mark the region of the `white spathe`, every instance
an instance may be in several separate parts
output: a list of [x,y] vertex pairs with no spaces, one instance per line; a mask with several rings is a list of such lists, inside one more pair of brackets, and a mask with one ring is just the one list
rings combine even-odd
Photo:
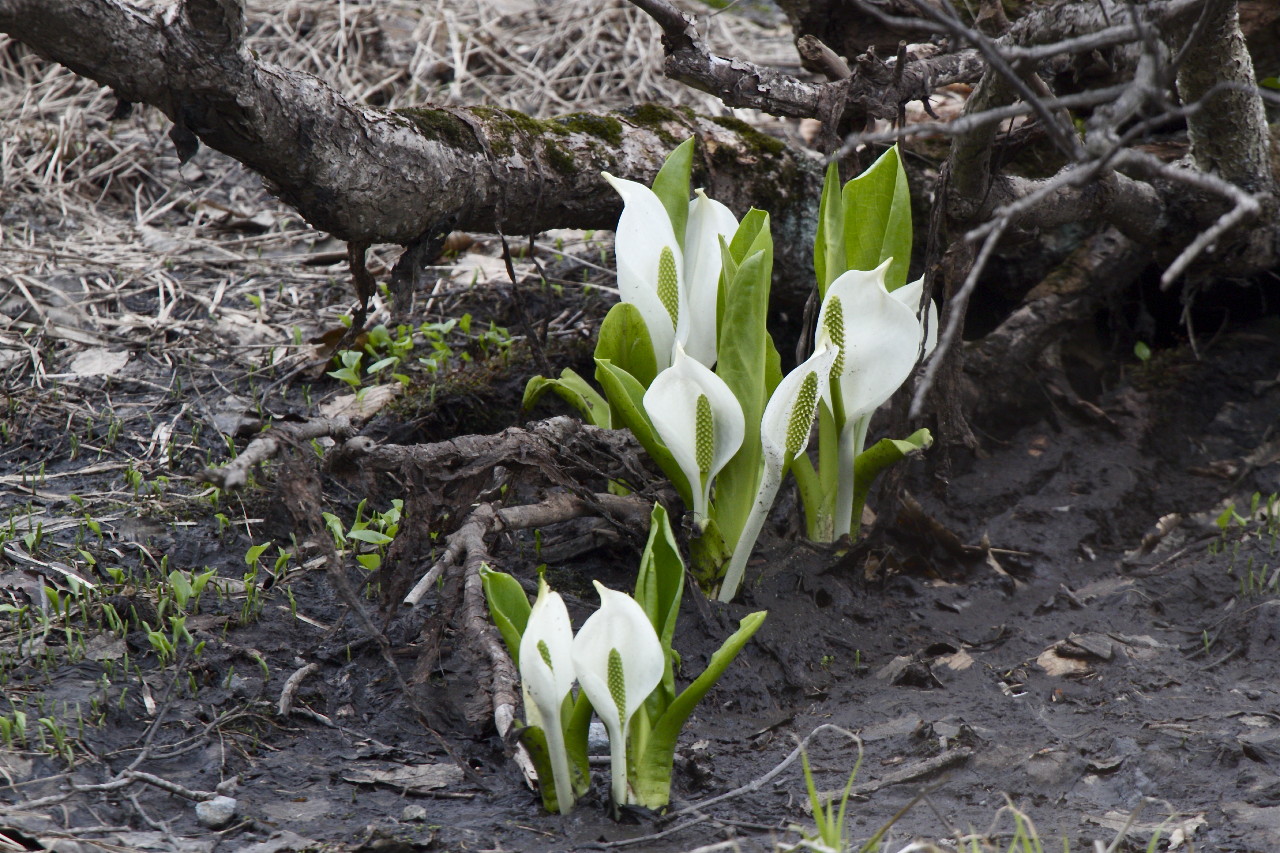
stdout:
[[738,221],[725,205],[708,197],[702,189],[698,189],[690,203],[684,238],[683,282],[687,309],[681,317],[676,332],[676,339],[690,356],[708,368],[713,367],[717,359],[717,307],[722,259],[719,239],[731,240],[738,227]]
[[572,627],[565,604],[559,594],[550,591],[545,579],[539,579],[539,590],[520,643],[520,672],[525,704],[527,725],[540,727],[544,732],[551,764],[557,800],[561,813],[568,813],[573,807],[574,797],[565,744],[561,710],[575,680]]
[[603,176],[623,198],[624,207],[615,232],[615,252],[618,274],[618,288],[622,300],[636,306],[648,327],[658,368],[663,369],[671,363],[672,349],[680,316],[689,313],[683,298],[685,291],[682,280],[677,282],[679,300],[675,324],[659,293],[659,263],[664,248],[672,253],[678,280],[683,278],[683,255],[666,210],[658,196],[649,188],[639,183],[615,177],[606,172]]
[[[840,351],[826,342],[820,344],[811,356],[784,377],[772,394],[764,410],[761,426],[761,443],[766,465],[775,465],[781,470],[807,448],[810,431],[819,400],[828,392],[830,371]],[[814,386],[816,394],[802,394],[807,382]]]
[[808,359],[790,372],[777,386],[766,405],[761,422],[761,440],[763,469],[753,507],[736,544],[717,597],[719,601],[729,602],[734,598],[742,582],[747,561],[775,499],[787,466],[807,448],[818,403],[829,387],[829,375],[839,350],[823,342]]
[[833,531],[836,538],[852,532],[855,459],[864,449],[869,422],[876,409],[890,397],[911,374],[920,352],[923,331],[915,310],[887,292],[883,281],[891,258],[872,271],[849,270],[835,279],[827,289],[817,323],[817,343],[837,346],[842,351],[831,373],[831,384],[839,393],[832,410],[839,430],[838,475]]
[[632,800],[628,785],[627,746],[631,717],[662,680],[665,658],[661,642],[643,609],[631,596],[610,589],[594,580],[602,606],[584,622],[573,641],[572,658],[579,682],[609,734],[613,800],[619,804],[626,804]]
[[[672,365],[658,374],[643,397],[643,405],[656,431],[685,475],[695,504],[691,508],[699,521],[707,517],[711,486],[716,475],[741,447],[745,434],[745,419],[740,403],[726,383],[706,366],[687,355],[677,342]],[[698,406],[701,398],[706,398],[711,418],[709,437],[711,442],[709,455],[704,452],[705,470],[699,459]]]
[[873,412],[893,394],[910,375],[919,352],[921,327],[914,310],[885,291],[884,277],[891,258],[872,271],[849,270],[836,278],[828,288],[818,317],[816,343],[839,347],[843,356],[831,376],[833,383],[838,383],[843,411],[834,414],[845,423],[857,421]]
[[[939,316],[936,301],[930,300],[924,317],[919,318],[924,339],[922,357],[927,358],[936,349]],[[923,290],[924,279],[921,277],[915,281],[904,285],[891,292],[891,296],[908,307],[914,312],[918,312]]]

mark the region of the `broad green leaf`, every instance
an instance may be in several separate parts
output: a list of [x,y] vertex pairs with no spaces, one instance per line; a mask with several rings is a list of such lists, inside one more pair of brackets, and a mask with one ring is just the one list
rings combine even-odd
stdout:
[[684,586],[685,567],[672,531],[667,513],[661,504],[654,504],[649,535],[637,575],[634,598],[641,605],[657,633],[667,659],[661,689],[666,695],[666,701],[662,703],[663,708],[674,696],[674,680],[672,642]]
[[814,263],[820,299],[825,296],[826,288],[834,279],[847,270],[844,241],[844,206],[837,164],[833,162],[827,169],[820,204],[814,250]]
[[519,646],[532,608],[523,589],[517,580],[509,574],[491,570],[486,566],[481,569],[482,583],[491,616],[516,667],[519,667]]
[[348,537],[351,539],[374,545],[386,545],[393,541],[393,537],[387,535],[378,531],[367,529],[355,529],[348,532]]
[[741,620],[739,629],[725,641],[713,655],[705,671],[677,696],[660,719],[655,722],[642,754],[638,755],[635,779],[637,799],[640,804],[652,809],[660,809],[669,802],[673,759],[678,736],[695,708],[767,617],[766,610],[750,614]]
[[886,276],[886,287],[890,292],[906,283],[912,248],[912,227],[909,188],[896,145],[887,151],[861,175],[846,184],[843,192],[844,242],[848,269],[871,270],[890,257],[894,260]]
[[650,333],[641,313],[634,304],[619,302],[610,309],[600,327],[595,354],[595,358],[606,359],[629,373],[645,388],[649,387],[657,373],[656,361]]
[[724,332],[725,328],[723,323],[725,306],[727,294],[737,270],[738,263],[734,258],[727,241],[721,235],[719,242],[721,251],[722,265],[718,290],[716,323],[717,335],[717,343]]
[[550,379],[540,376],[532,377],[526,385],[522,402],[522,410],[527,411],[531,409],[545,392],[551,390],[575,408],[588,423],[603,428],[612,428],[612,415],[608,401],[601,395],[582,377],[573,370],[565,368],[559,379]]
[[689,541],[691,570],[695,579],[704,590],[715,588],[733,554],[732,543],[727,543],[714,516],[708,520],[699,534],[690,537]]
[[565,736],[564,741],[572,775],[575,794],[581,798],[590,790],[591,784],[588,751],[589,728],[593,713],[593,708],[584,691],[579,690],[575,698],[566,697],[566,707],[572,700],[572,708],[565,711],[562,715]]
[[752,207],[740,222],[738,228],[729,244],[730,253],[735,265],[740,264],[750,255],[760,251],[768,251],[771,265],[772,255],[772,241],[770,231],[770,218],[767,212]]
[[644,389],[634,377],[605,359],[597,359],[596,379],[604,390],[615,415],[615,428],[623,426],[629,429],[662,471],[671,481],[687,506],[693,506],[691,486],[687,482],[679,465],[656,433],[643,407]]
[[[553,815],[559,813],[559,806],[555,786],[552,782],[553,772],[547,745],[545,732],[538,726],[529,726],[519,730],[518,736],[534,764],[539,780],[539,790],[544,808]],[[574,769],[575,763],[570,760],[570,769]]]
[[690,186],[691,167],[694,150],[694,141],[692,136],[675,148],[667,158],[654,180],[652,189],[661,201],[670,218],[677,241],[683,249],[691,193]]
[[871,486],[880,473],[910,455],[927,448],[932,445],[932,437],[928,429],[921,429],[903,440],[882,439],[858,455],[855,460],[854,469],[853,519],[855,526],[861,517],[863,507]]
[[685,568],[665,508],[657,502],[652,510],[649,537],[642,556],[636,583],[635,599],[644,609],[665,648],[670,648],[673,636],[683,590]]
[[[721,338],[716,371],[738,398],[747,424],[759,425],[767,398],[766,392],[769,339],[766,329],[772,263],[771,248],[767,242],[767,217],[763,229],[753,242],[764,242],[768,248],[756,252],[743,260],[727,293],[724,320],[725,333]],[[760,432],[757,427],[746,431],[742,447],[718,475],[713,513],[726,543],[735,543],[752,509],[761,468]],[[696,571],[705,571],[711,567],[704,564],[697,567]]]

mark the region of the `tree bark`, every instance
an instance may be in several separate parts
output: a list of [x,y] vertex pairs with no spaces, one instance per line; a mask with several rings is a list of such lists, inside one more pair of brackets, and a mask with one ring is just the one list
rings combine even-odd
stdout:
[[0,0],[0,29],[45,57],[115,90],[122,100],[153,105],[172,120],[180,154],[193,136],[260,173],[274,192],[317,228],[354,243],[391,242],[409,246],[451,229],[529,233],[553,227],[612,227],[622,204],[598,174],[603,170],[647,183],[656,173],[667,151],[692,134],[702,142],[695,177],[712,195],[742,214],[752,203],[771,211],[779,247],[804,245],[821,180],[816,168],[781,143],[733,120],[717,120],[656,106],[640,106],[623,114],[578,114],[540,121],[516,112],[488,108],[379,110],[353,102],[314,77],[264,62],[243,45],[243,8],[239,0],[186,0],[145,12],[121,0]]

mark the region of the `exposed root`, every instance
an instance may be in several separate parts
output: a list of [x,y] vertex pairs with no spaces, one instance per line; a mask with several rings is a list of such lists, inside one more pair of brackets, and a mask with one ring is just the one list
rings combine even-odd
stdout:
[[253,441],[234,459],[220,467],[206,469],[201,475],[203,479],[226,491],[242,488],[247,482],[249,472],[253,467],[274,457],[285,447],[300,442],[323,437],[348,438],[355,429],[349,417],[315,419],[301,424],[279,424]]
[[477,506],[458,530],[449,536],[445,552],[405,597],[403,603],[410,606],[417,606],[425,594],[447,569],[458,564],[459,558],[463,558],[469,575],[475,553],[484,554],[486,536],[510,529],[527,529],[563,522],[605,509],[616,520],[638,529],[646,523],[651,506],[646,500],[603,493],[594,494],[591,501],[566,493],[557,493],[538,504],[496,509],[487,503]]

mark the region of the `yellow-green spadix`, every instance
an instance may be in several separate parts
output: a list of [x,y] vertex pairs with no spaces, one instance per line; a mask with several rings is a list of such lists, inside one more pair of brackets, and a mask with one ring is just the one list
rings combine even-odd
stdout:
[[854,460],[863,448],[871,415],[908,379],[919,355],[923,331],[914,304],[910,307],[886,291],[884,281],[891,258],[872,271],[849,270],[838,277],[828,286],[817,322],[817,343],[838,347],[840,351],[831,372],[833,413],[841,431],[839,442],[839,477],[834,518],[834,534],[838,537],[849,533],[852,525],[853,481]]
[[712,482],[717,474],[739,449],[745,434],[745,420],[741,406],[733,392],[723,380],[708,368],[686,354],[682,346],[677,342],[672,366],[657,375],[643,397],[643,405],[656,431],[685,475],[695,505],[691,508],[698,523],[706,519]]
[[627,745],[631,718],[662,679],[664,667],[664,651],[653,626],[643,609],[631,596],[610,589],[595,581],[595,586],[601,598],[601,607],[583,623],[572,643],[572,658],[580,685],[606,729],[610,740],[612,795],[616,803],[625,804],[634,800],[628,785]]
[[739,223],[726,206],[707,197],[700,189],[691,201],[682,241],[678,239],[661,199],[643,184],[602,174],[624,200],[624,208],[616,229],[615,242],[619,292],[622,300],[636,306],[649,330],[659,371],[672,363],[674,342],[683,343],[689,355],[710,368],[716,361],[716,324],[717,304],[721,266],[720,238],[731,239]]
[[[520,672],[525,704],[526,724],[543,729],[552,770],[557,802],[561,813],[567,813],[573,808],[574,796],[565,744],[561,708],[575,681],[575,667],[572,653],[573,633],[566,607],[560,595],[551,591],[544,579],[539,581],[539,590],[520,643]],[[545,786],[548,780],[540,781]]]

